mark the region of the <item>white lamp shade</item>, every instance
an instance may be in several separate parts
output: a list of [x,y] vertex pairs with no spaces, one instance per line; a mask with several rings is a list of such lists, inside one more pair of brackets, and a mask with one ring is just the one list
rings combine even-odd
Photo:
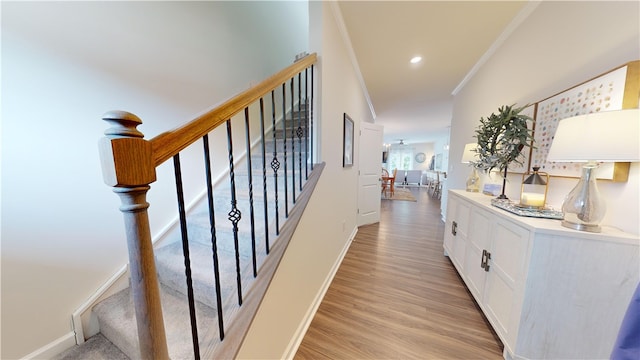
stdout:
[[554,162],[586,162],[590,161],[605,162],[633,162],[640,161],[640,109],[629,109],[594,113],[567,118],[560,120],[550,149],[546,160]]
[[464,148],[461,163],[463,163],[467,164],[473,161],[477,161],[478,160],[476,151],[478,144],[476,143],[467,143]]

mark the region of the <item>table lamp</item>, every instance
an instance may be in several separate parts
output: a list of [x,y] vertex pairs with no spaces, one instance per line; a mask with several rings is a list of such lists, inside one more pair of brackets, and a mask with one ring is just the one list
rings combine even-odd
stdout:
[[640,161],[640,109],[628,109],[594,113],[566,118],[559,121],[547,159],[552,162],[584,162],[582,169],[582,175],[577,185],[565,198],[562,207],[564,215],[563,226],[578,230],[592,232],[600,232],[601,228],[599,224],[603,218],[606,210],[606,205],[597,188],[595,172],[599,162],[635,162]]
[[[478,160],[476,156],[477,154],[476,150],[478,145],[475,143],[469,143],[465,145],[462,157],[461,163],[465,164],[469,164],[473,162]],[[466,191],[471,192],[479,192],[479,177],[476,168],[472,164],[472,171],[467,179],[466,184]]]

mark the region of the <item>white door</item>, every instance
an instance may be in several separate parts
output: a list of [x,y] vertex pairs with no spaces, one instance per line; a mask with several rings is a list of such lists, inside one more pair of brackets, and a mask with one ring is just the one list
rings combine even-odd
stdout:
[[379,222],[380,218],[381,192],[383,126],[374,124],[362,122],[360,126],[359,157],[359,180],[358,203],[358,226]]

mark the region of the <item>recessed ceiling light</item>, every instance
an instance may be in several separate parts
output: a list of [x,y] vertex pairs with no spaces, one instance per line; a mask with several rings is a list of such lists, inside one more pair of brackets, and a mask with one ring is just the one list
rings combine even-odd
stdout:
[[413,64],[415,64],[419,63],[422,59],[422,57],[420,56],[416,56],[412,58],[411,58],[410,62]]

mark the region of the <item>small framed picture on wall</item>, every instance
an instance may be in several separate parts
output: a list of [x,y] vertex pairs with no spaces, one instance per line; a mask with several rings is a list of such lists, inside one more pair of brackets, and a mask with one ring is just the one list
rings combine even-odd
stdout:
[[348,167],[353,166],[354,156],[354,150],[353,146],[354,140],[354,123],[352,119],[344,112],[343,129],[343,167]]

